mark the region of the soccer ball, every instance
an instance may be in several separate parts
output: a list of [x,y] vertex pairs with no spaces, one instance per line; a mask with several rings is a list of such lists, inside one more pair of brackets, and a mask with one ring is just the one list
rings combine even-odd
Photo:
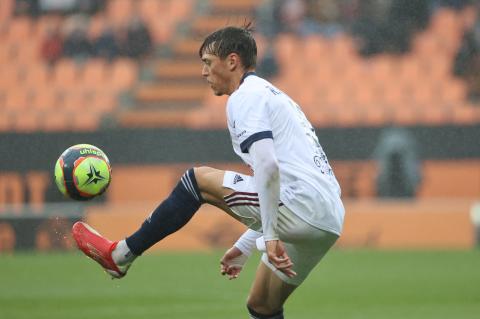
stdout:
[[66,196],[76,200],[89,200],[104,193],[110,184],[111,178],[111,168],[108,158],[102,150],[92,145],[86,144],[79,144],[70,147],[61,154],[56,163],[55,168],[55,182],[60,192]]

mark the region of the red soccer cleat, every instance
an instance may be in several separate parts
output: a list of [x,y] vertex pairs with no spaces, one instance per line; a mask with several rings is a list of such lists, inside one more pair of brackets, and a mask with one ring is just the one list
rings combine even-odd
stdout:
[[87,224],[82,222],[76,222],[72,228],[72,233],[79,249],[85,253],[89,257],[99,263],[104,269],[108,273],[114,278],[121,278],[126,275],[127,267],[122,271],[112,259],[112,252],[117,246],[118,242],[113,242],[103,237],[95,230]]

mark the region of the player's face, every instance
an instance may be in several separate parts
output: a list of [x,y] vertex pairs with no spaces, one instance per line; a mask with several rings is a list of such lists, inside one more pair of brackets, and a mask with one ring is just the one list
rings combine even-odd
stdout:
[[215,95],[220,96],[226,94],[230,94],[230,88],[231,74],[229,66],[226,59],[221,60],[218,56],[208,53],[204,53],[202,56],[203,67],[202,68],[202,76],[205,78],[212,89]]

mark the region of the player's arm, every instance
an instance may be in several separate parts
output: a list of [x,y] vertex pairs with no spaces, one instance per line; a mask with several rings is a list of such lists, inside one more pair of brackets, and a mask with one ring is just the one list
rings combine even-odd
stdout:
[[278,207],[280,192],[279,170],[278,163],[274,150],[273,140],[270,138],[266,138],[257,141],[252,144],[249,150],[250,155],[252,156],[254,173],[256,188],[258,193],[263,231],[265,241],[278,240],[277,225]]
[[296,275],[292,268],[293,264],[287,254],[278,236],[277,226],[278,216],[278,208],[280,193],[280,178],[278,162],[275,154],[273,141],[270,137],[256,141],[252,144],[249,151],[252,157],[256,188],[258,193],[263,231],[267,254],[270,262],[278,269],[283,272],[288,276],[292,277]]
[[227,275],[228,279],[233,279],[237,278],[248,258],[251,254],[256,245],[256,240],[262,236],[262,233],[249,229],[236,241],[236,242],[231,248],[226,251],[220,262],[221,268],[220,270],[222,275]]

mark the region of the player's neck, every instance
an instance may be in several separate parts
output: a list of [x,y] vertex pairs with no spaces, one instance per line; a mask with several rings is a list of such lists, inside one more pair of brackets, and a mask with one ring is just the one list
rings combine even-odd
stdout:
[[237,90],[247,77],[251,75],[255,75],[255,69],[251,69],[247,70],[242,70],[242,72],[235,73],[235,75],[232,80],[232,84],[229,91],[231,93],[227,94],[230,95]]

